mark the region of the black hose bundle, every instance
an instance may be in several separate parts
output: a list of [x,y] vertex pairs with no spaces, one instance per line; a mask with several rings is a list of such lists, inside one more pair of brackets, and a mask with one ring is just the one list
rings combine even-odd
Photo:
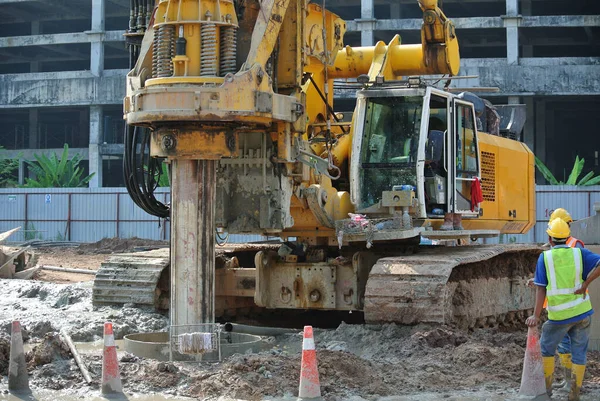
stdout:
[[[124,134],[124,179],[127,190],[136,205],[149,214],[162,218],[168,218],[170,214],[169,206],[157,200],[154,193],[158,185],[162,172],[162,159],[152,158],[150,154],[150,131],[146,128],[131,126],[126,124]],[[133,69],[140,54],[141,42],[141,33],[139,38],[129,36],[127,42],[129,49],[129,68]],[[130,0],[131,14],[130,29],[136,28],[135,23],[149,4],[146,0]]]
[[169,207],[155,198],[154,192],[158,185],[162,172],[162,159],[154,158],[150,156],[150,134],[148,129],[144,128],[127,125],[125,129],[124,164],[124,174],[125,184],[129,194],[135,203],[142,209],[149,214],[162,218],[169,218]]

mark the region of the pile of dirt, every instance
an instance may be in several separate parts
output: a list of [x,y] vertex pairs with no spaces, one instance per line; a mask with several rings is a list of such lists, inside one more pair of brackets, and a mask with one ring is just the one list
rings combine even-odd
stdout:
[[82,244],[77,248],[77,252],[81,254],[88,253],[104,254],[129,252],[133,251],[137,248],[143,248],[147,249],[165,247],[169,245],[169,241],[161,241],[137,238],[136,236],[132,238],[125,239],[119,238],[106,238],[94,243]]
[[82,342],[93,341],[103,338],[104,322],[109,321],[113,322],[114,334],[114,338],[118,340],[129,334],[137,333],[163,331],[167,331],[168,325],[168,317],[155,312],[150,308],[123,307],[123,308],[102,307],[97,309],[98,315],[94,314],[93,317],[79,317],[72,322],[69,333],[74,341]]
[[[223,394],[227,394],[236,399],[253,400],[259,400],[266,396],[290,396],[297,393],[298,383],[300,372],[300,355],[280,355],[276,357],[267,353],[251,355],[235,355],[225,362],[215,371],[193,376],[190,386],[183,395],[203,399],[217,397]],[[323,396],[329,399],[347,399],[350,395],[358,393],[369,394],[393,394],[394,386],[387,383],[382,378],[386,376],[382,367],[371,363],[346,352],[322,351],[317,354]]]
[[[406,327],[392,325],[376,326],[352,326],[343,324],[336,330],[317,330],[316,336],[318,365],[323,396],[327,400],[348,400],[354,397],[369,399],[420,392],[440,393],[451,391],[492,391],[500,394],[518,389],[520,380],[526,335],[524,331],[504,332],[497,329],[482,330],[474,333],[463,332],[449,327],[430,327],[426,326]],[[265,397],[292,397],[297,395],[301,356],[300,349],[302,339],[300,335],[292,334],[277,338],[273,349],[256,354],[234,355],[220,364],[205,364],[167,363],[142,359],[127,355],[120,360],[124,385],[132,392],[158,392],[213,400],[224,394],[236,399],[259,400]],[[100,356],[95,356],[87,360],[92,373],[101,371]]]
[[[519,387],[527,336],[525,327],[480,329],[473,331],[464,331],[455,327],[423,324],[414,326],[382,325],[353,325],[342,323],[335,330],[314,329],[322,392],[325,400],[376,400],[380,397],[428,393],[434,395],[427,400],[445,399],[446,394],[465,394],[472,396],[474,392],[499,395],[515,394]],[[152,310],[131,305],[94,307],[91,302],[91,285],[87,283],[65,285],[15,280],[0,281],[3,295],[0,300],[0,376],[8,369],[10,324],[12,320],[21,320],[25,342],[33,346],[28,358],[32,388],[82,390],[88,388],[68,350],[55,332],[65,328],[76,342],[101,340],[104,321],[113,321],[116,340],[131,332],[166,331],[169,318]],[[157,393],[216,401],[222,395],[245,400],[258,400],[267,397],[295,397],[297,393],[300,368],[302,336],[298,330],[272,339],[273,349],[256,354],[235,355],[220,363],[167,363],[125,355],[121,357],[120,366],[124,388],[129,392],[146,394]],[[584,400],[591,401],[600,389],[600,352],[589,352],[588,369],[584,384]],[[81,354],[93,378],[95,391],[100,382],[102,350],[98,349]]]
[[35,346],[31,351],[26,354],[26,358],[28,362],[28,368],[33,369],[40,366],[52,363],[58,360],[66,360],[71,358],[71,354],[67,345],[63,342],[58,333],[47,333],[44,337],[41,343]]

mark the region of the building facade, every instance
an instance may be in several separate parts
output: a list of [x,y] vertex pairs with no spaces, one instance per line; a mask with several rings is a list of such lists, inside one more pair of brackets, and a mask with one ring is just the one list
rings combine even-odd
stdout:
[[[5,157],[33,158],[33,153],[54,152],[67,143],[88,162],[89,171],[96,173],[89,186],[123,186],[122,171],[123,133],[122,105],[129,56],[122,36],[129,23],[129,0],[0,0],[0,104],[0,143],[5,149]],[[453,82],[454,87],[498,88],[498,92],[479,90],[479,94],[498,104],[526,104],[527,116],[523,139],[560,179],[568,175],[576,155],[586,159],[584,171],[599,170],[600,141],[595,131],[600,124],[600,2],[584,0],[439,0],[445,12],[456,24],[462,58],[460,75],[471,77]],[[421,14],[416,0],[330,0],[325,6],[348,21],[345,43],[354,46],[368,46],[380,41],[388,42],[398,33],[403,43],[420,43]],[[354,94],[352,90],[335,90],[340,111],[352,110]],[[19,170],[20,181],[28,173],[23,165]]]

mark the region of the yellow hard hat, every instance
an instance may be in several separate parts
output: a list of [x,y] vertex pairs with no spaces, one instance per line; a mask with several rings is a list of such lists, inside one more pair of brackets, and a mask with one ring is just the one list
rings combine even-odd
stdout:
[[568,211],[563,208],[556,208],[558,209],[554,210],[550,217],[550,221],[555,220],[553,219],[559,218],[561,219],[568,224],[569,224],[574,221]]
[[548,224],[548,228],[546,232],[550,237],[558,239],[567,239],[570,235],[570,229],[568,225],[565,221],[560,218],[555,218],[557,219],[551,220]]

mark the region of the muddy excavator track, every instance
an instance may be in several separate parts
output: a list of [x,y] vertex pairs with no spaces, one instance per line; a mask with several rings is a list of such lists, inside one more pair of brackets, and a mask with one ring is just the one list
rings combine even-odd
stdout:
[[541,248],[534,245],[476,245],[457,247],[422,247],[417,254],[380,258],[373,267],[366,285],[364,313],[366,322],[394,322],[404,324],[413,324],[424,322],[456,325],[465,328],[485,327],[499,325],[512,325],[523,321],[534,305],[534,291],[525,284],[533,276]]
[[[94,305],[122,305],[128,303],[145,306],[152,306],[156,308],[165,310],[169,308],[170,277],[168,268],[170,264],[169,251],[168,247],[149,251],[118,254],[111,255],[106,262],[102,263],[96,275],[93,286],[92,299]],[[251,266],[254,262],[254,255],[261,250],[275,250],[281,245],[268,242],[262,243],[240,244],[228,244],[224,246],[217,246],[215,250],[216,262],[216,267],[219,271],[226,267]],[[244,276],[239,279],[244,284]]]
[[[420,246],[415,253],[386,252],[388,256],[379,258],[371,269],[366,285],[364,301],[364,320],[368,323],[394,322],[401,324],[433,323],[454,325],[464,328],[490,327],[499,325],[510,326],[521,324],[531,311],[534,304],[534,291],[525,284],[533,276],[537,259],[541,251],[538,245],[474,245],[453,247],[439,246]],[[159,249],[152,251],[113,255],[99,268],[93,288],[94,305],[121,304],[130,303],[168,309],[169,283],[169,249]],[[237,288],[220,289],[228,293],[224,305],[217,308],[217,316],[247,316],[257,318],[269,316],[277,311],[257,307],[254,303],[254,270],[242,268],[253,266],[255,254],[259,251],[276,251],[281,244],[266,243],[234,244],[216,248],[217,297],[219,293],[219,273],[235,271],[228,281],[236,284]],[[292,316],[290,310],[281,310]]]

